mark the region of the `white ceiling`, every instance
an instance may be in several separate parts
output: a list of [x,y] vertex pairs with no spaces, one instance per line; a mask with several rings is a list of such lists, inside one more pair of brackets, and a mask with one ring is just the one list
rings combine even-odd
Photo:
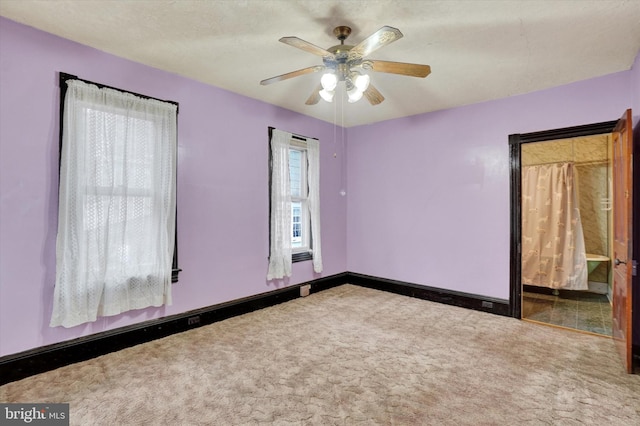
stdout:
[[[358,0],[326,1],[312,0],[39,0],[0,0],[0,15],[110,53],[330,122],[339,117],[345,127],[365,124],[521,94],[630,69],[640,48],[640,0],[511,0],[496,1]],[[381,105],[372,106],[364,99],[352,105],[341,101],[307,106],[305,102],[321,76],[313,73],[265,86],[258,84],[261,80],[305,67],[323,64],[320,57],[278,42],[282,36],[296,36],[325,49],[338,43],[332,32],[337,25],[349,25],[353,31],[346,43],[354,45],[385,25],[399,28],[405,37],[370,54],[371,59],[429,64],[433,72],[425,79],[390,74],[372,73],[372,82],[386,99]]]

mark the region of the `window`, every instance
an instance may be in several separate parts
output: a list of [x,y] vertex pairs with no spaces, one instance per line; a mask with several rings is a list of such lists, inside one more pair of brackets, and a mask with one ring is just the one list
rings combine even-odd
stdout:
[[83,81],[61,73],[61,131],[59,209],[54,307],[50,326],[73,326],[130,310],[171,303],[171,282],[177,272],[175,191],[176,186],[177,104],[148,98]]
[[293,261],[307,260],[311,258],[311,244],[308,207],[308,197],[306,144],[293,140],[291,149],[289,147],[289,171],[291,194],[292,229],[291,242],[293,257]]
[[291,263],[312,259],[315,272],[322,272],[320,244],[319,196],[319,145],[317,140],[295,136],[289,133],[270,128],[271,153],[270,158],[270,253],[268,279],[278,279],[291,275]]
[[302,246],[302,231],[301,202],[292,202],[292,223],[293,227],[292,232],[292,247],[297,248]]

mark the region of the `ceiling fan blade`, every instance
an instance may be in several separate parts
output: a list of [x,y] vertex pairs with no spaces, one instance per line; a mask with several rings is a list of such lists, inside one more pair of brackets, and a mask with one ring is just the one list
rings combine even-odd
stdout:
[[355,46],[349,51],[348,60],[355,60],[360,59],[378,49],[403,37],[403,34],[396,28],[388,26],[384,26],[367,38]]
[[321,98],[320,94],[319,93],[321,89],[322,91],[322,86],[320,83],[314,90],[305,103],[307,105],[314,105],[318,103]]
[[384,97],[372,84],[369,84],[368,88],[363,93],[371,105],[377,105],[383,102],[385,98]]
[[261,81],[260,84],[262,85],[266,85],[281,81],[302,75],[303,75],[324,70],[326,67],[319,65],[315,66],[309,67],[291,72],[270,78]]
[[328,56],[333,57],[334,55],[330,52],[324,49],[297,37],[283,37],[278,41],[300,49],[313,54],[323,57],[327,57]]
[[417,77],[424,78],[431,73],[431,69],[429,65],[385,61],[373,60],[368,60],[363,63],[363,67],[378,72],[398,74]]

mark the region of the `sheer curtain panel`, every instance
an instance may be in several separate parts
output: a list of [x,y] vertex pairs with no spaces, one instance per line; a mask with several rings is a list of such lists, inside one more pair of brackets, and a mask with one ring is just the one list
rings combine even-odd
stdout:
[[274,128],[271,139],[271,158],[272,156],[270,231],[270,253],[267,280],[279,279],[291,276],[292,260],[292,230],[291,195],[289,168],[289,150],[292,134]]
[[59,210],[56,255],[56,278],[51,325],[69,327],[96,320],[98,316],[110,316],[134,309],[171,304],[171,277],[175,230],[177,108],[174,104],[140,97],[108,88],[102,88],[77,80],[67,80],[62,127],[63,131],[60,165]]
[[319,144],[318,140],[312,139],[307,139],[308,174],[309,196],[308,202],[310,217],[313,253],[313,264],[314,272],[318,273],[322,272],[323,266],[322,262],[321,247],[320,216],[320,201],[319,162]]

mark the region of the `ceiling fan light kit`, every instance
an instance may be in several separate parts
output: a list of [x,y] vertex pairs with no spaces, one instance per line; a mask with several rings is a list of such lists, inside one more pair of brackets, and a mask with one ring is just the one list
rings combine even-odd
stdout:
[[347,26],[337,26],[333,32],[341,44],[324,49],[296,37],[283,37],[278,41],[322,57],[324,65],[309,67],[263,80],[259,84],[266,85],[307,74],[324,71],[318,86],[307,100],[306,105],[312,105],[317,104],[321,98],[329,103],[333,101],[335,90],[339,82],[344,82],[349,103],[358,102],[363,96],[373,105],[379,104],[385,99],[382,95],[371,83],[371,77],[363,71],[390,73],[423,78],[430,74],[431,70],[428,65],[395,62],[367,59],[363,58],[376,50],[403,37],[402,33],[398,29],[388,26],[384,26],[363,41],[354,46],[344,44],[344,40],[351,34],[351,28]]
[[[360,74],[357,72],[352,72],[350,76],[344,79],[347,89],[348,101],[351,103],[356,102],[362,98],[363,94],[367,89],[370,83],[370,77],[365,74]],[[321,81],[322,90],[319,93],[323,100],[329,102],[333,102],[334,95],[338,80],[334,72],[327,72],[322,76]]]

